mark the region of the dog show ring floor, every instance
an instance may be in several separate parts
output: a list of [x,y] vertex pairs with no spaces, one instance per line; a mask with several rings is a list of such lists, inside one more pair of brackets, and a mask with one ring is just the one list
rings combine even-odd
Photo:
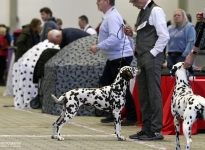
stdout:
[[[114,133],[114,127],[113,123],[108,123],[104,124],[99,121],[103,118],[101,117],[89,116],[76,116],[69,122],[64,125],[61,131],[62,136],[66,139],[63,141],[58,141],[55,139],[51,139],[51,131],[53,122],[59,117],[53,115],[41,113],[41,109],[33,109],[29,108],[23,109],[16,109],[13,105],[13,96],[2,96],[6,88],[2,86],[0,88],[0,150],[67,150],[175,150],[175,135],[164,135],[164,140],[152,141],[145,141],[133,140],[129,139],[129,135],[135,134],[136,132],[140,131],[140,127],[134,126],[122,126],[122,135],[126,137],[126,141],[119,141]],[[191,148],[193,150],[205,150],[205,133],[201,133],[203,134],[192,135],[193,142]],[[186,143],[185,142],[185,138],[183,135],[180,136],[181,146],[183,150]]]

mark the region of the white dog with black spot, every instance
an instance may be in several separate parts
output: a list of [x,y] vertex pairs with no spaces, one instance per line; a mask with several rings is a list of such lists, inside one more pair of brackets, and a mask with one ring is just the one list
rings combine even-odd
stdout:
[[[125,105],[125,101],[126,89],[128,88],[128,84],[130,80],[140,73],[140,69],[136,67],[125,66],[120,69],[120,70],[114,82],[114,83],[109,86],[105,86],[101,88],[84,88],[74,89],[69,91],[65,93],[58,99],[53,95],[51,95],[53,99],[57,102],[63,100],[63,110],[60,117],[54,122],[53,127],[52,134],[51,138],[56,138],[59,140],[64,140],[64,138],[60,136],[60,132],[63,125],[75,116],[81,105],[90,105],[100,110],[109,111],[113,113],[114,119],[115,128],[115,132],[119,140],[125,140],[125,139],[121,134],[121,111],[122,109]],[[57,132],[57,135],[54,134]]]
[[171,110],[172,114],[174,117],[174,121],[176,133],[176,150],[180,150],[181,149],[179,140],[180,128],[179,120],[182,119],[183,121],[183,132],[187,142],[187,144],[185,148],[186,150],[190,150],[192,141],[191,137],[192,127],[193,123],[198,119],[205,119],[205,114],[204,110],[205,104],[205,99],[201,96],[193,94],[193,92],[189,82],[189,77],[191,73],[191,71],[193,72],[192,68],[188,70],[185,69],[182,62],[178,63],[172,67],[171,71],[172,75],[175,75],[176,79],[176,83],[172,97]]

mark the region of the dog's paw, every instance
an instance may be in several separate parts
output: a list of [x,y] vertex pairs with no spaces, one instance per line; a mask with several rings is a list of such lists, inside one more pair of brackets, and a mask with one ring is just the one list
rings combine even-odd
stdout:
[[53,139],[57,139],[57,136],[56,135],[52,135],[51,138]]
[[121,136],[117,138],[119,139],[117,140],[121,141],[125,141],[127,139],[125,137]]
[[59,136],[58,139],[58,141],[63,141],[64,139],[64,138]]

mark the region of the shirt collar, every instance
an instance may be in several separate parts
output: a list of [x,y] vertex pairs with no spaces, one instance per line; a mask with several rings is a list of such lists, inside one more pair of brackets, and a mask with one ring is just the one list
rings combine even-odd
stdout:
[[104,15],[102,18],[103,20],[107,17],[105,16],[109,16],[108,15],[114,8],[115,7],[111,7]]
[[84,29],[84,31],[88,30],[86,29],[91,25],[87,24]]
[[143,6],[144,11],[148,5],[151,1],[152,0],[148,0],[148,1],[144,7]]

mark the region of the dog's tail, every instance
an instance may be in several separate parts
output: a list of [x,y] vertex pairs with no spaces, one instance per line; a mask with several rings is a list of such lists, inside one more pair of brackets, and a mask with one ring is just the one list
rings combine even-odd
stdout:
[[52,93],[51,96],[55,101],[55,102],[59,102],[63,100],[62,99],[66,96],[64,95],[60,96],[60,98],[58,100]]
[[197,97],[197,101],[202,105],[205,107],[205,98],[204,98],[200,96],[199,97],[198,99]]

